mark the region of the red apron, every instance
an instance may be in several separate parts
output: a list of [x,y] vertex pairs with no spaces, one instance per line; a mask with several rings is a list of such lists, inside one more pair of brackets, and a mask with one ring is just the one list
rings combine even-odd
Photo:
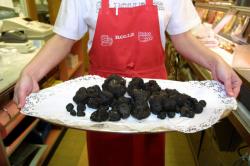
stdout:
[[[164,52],[161,41],[157,7],[153,5],[153,0],[146,0],[146,5],[130,8],[109,8],[109,0],[102,0],[102,5],[99,11],[92,47],[89,53],[90,57],[90,74],[94,74],[106,77],[111,74],[118,74],[122,76],[131,77],[156,78],[166,79],[167,77],[165,66]],[[89,161],[90,166],[164,166],[164,153],[165,149],[164,134],[116,134],[96,132],[87,132],[87,137]]]

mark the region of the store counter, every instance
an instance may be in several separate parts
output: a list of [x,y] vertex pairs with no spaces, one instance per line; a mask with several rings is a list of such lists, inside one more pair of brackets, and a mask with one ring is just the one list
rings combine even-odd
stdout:
[[40,49],[37,49],[31,53],[23,54],[22,54],[15,52],[3,54],[3,52],[0,56],[0,109],[5,105],[11,101],[13,97],[13,93],[14,87],[17,81],[22,70],[32,59],[32,58],[36,56]]
[[15,55],[12,55],[8,57],[1,57],[0,62],[1,69],[0,72],[0,94],[4,92],[4,91],[8,89],[15,84],[22,70],[32,59],[37,54],[40,49],[36,49],[34,52],[25,54],[21,54],[15,53]]

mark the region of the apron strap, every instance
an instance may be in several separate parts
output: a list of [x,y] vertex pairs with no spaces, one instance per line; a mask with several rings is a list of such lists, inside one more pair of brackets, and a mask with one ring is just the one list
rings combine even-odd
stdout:
[[106,9],[110,8],[109,7],[109,0],[102,0],[101,3],[101,8]]
[[148,6],[152,6],[153,4],[153,0],[146,0],[146,5]]

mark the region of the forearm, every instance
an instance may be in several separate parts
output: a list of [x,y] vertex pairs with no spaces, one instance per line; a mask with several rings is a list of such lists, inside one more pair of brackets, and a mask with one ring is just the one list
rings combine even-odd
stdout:
[[181,53],[185,58],[190,60],[206,68],[211,71],[214,70],[215,64],[219,62],[220,61],[224,61],[219,56],[212,51],[207,48],[198,41],[190,32],[186,32],[186,33],[171,36],[171,38],[175,47],[179,53]]
[[23,71],[22,74],[29,74],[34,80],[38,81],[52,69],[61,62],[63,58],[70,52],[71,48],[75,42],[76,41],[72,40],[62,37],[58,35],[55,35],[54,37],[50,39],[40,51],[37,55],[27,66]]

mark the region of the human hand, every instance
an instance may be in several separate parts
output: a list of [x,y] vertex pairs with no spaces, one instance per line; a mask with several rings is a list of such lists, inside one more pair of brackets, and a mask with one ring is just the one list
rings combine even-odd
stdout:
[[213,79],[219,81],[224,84],[226,91],[228,95],[236,98],[239,95],[240,89],[242,82],[238,75],[235,73],[233,69],[222,60],[218,60],[214,67],[211,71],[212,73]]
[[19,79],[15,86],[14,94],[14,98],[13,99],[16,103],[18,106],[18,108],[20,108],[24,107],[25,103],[25,99],[30,93],[39,91],[39,86],[37,81],[28,74],[23,73]]

